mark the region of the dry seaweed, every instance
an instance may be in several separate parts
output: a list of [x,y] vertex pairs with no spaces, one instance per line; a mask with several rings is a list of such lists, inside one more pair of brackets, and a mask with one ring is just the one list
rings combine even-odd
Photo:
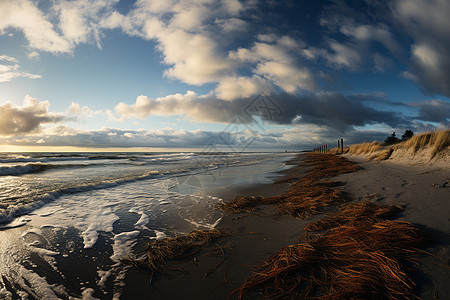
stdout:
[[282,195],[267,198],[259,197],[238,197],[231,201],[219,203],[218,209],[232,213],[249,212],[256,210],[256,206],[262,203],[267,204],[273,204],[277,205],[279,213],[291,215],[295,217],[305,218],[323,211],[327,206],[344,203],[348,200],[342,192],[332,188],[343,184],[341,182],[323,181],[323,179],[345,173],[354,172],[360,169],[358,165],[344,158],[335,155],[308,153],[304,161],[304,165],[312,167],[302,179],[293,182],[294,176],[288,176],[277,181],[280,182],[292,182],[290,188]]
[[342,191],[331,188],[328,182],[323,183],[312,181],[308,179],[303,179],[292,186],[290,190],[282,196],[269,198],[264,202],[277,204],[279,212],[283,214],[288,214],[297,217],[304,218],[319,213],[326,207],[333,204],[343,203],[347,201],[347,200]]
[[380,219],[393,219],[397,213],[403,210],[402,206],[394,205],[382,205],[367,201],[366,202],[356,203],[350,203],[343,207],[336,213],[328,217],[310,223],[304,228],[308,231],[317,231],[331,228],[344,225],[351,225],[362,222],[371,223],[377,222]]
[[217,206],[218,209],[232,213],[250,212],[256,210],[256,206],[262,202],[263,198],[264,197],[256,197],[251,196],[247,197],[237,197],[234,199],[230,201],[226,202],[219,202]]
[[197,230],[193,231],[187,235],[174,238],[169,238],[162,240],[158,240],[148,243],[147,248],[145,251],[145,258],[141,259],[130,258],[122,259],[123,262],[133,265],[133,266],[150,270],[152,278],[155,272],[166,274],[168,270],[172,270],[168,264],[168,261],[186,258],[197,253],[203,247],[207,245],[212,241],[227,234],[220,230],[214,229],[212,230]]
[[414,298],[412,293],[414,284],[405,273],[401,264],[401,260],[411,260],[416,253],[415,248],[425,241],[419,231],[411,223],[394,221],[380,221],[371,224],[367,223],[357,223],[347,226],[341,226],[330,230],[324,234],[312,236],[305,242],[283,248],[257,268],[255,274],[247,280],[239,289],[239,298],[243,298],[251,291],[256,291],[267,297],[283,297],[298,298],[315,297],[319,299],[409,299]]

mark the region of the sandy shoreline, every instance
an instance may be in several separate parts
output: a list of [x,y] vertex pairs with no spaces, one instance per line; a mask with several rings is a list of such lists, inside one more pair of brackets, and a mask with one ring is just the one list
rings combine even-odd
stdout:
[[[138,296],[159,299],[228,299],[230,294],[236,289],[252,274],[250,266],[258,265],[282,247],[297,243],[299,238],[304,235],[304,225],[325,215],[320,214],[308,219],[296,219],[289,216],[278,216],[274,206],[265,205],[260,207],[256,214],[245,214],[225,216],[218,227],[233,232],[233,236],[222,238],[217,242],[224,250],[225,256],[211,256],[208,250],[175,265],[189,273],[173,272],[172,277],[157,276],[149,287],[149,276],[142,271],[132,270],[127,277],[127,285],[122,295],[123,299],[132,299]],[[369,200],[378,203],[403,205],[405,209],[398,219],[410,222],[429,233],[434,240],[433,244],[426,250],[438,257],[425,256],[412,277],[417,284],[416,294],[423,299],[433,299],[437,296],[441,299],[450,294],[450,289],[446,283],[450,273],[448,268],[441,267],[436,264],[449,265],[449,223],[448,214],[449,210],[447,181],[450,177],[448,171],[435,166],[417,167],[369,162],[362,159],[353,157],[364,169],[357,172],[337,176],[331,179],[347,183],[339,189],[349,193],[354,201]],[[281,194],[288,188],[290,184],[263,184],[229,191],[221,196],[226,202],[238,195],[243,196],[251,195],[268,197]],[[308,168],[300,165],[304,155],[300,155],[289,163],[296,164],[293,168],[280,172],[287,176],[298,175],[303,176]]]

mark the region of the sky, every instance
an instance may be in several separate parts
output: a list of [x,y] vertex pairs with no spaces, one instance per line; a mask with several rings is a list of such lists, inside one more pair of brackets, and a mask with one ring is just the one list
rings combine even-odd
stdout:
[[268,151],[303,150],[327,143],[332,148],[342,137],[347,144],[384,139],[394,131],[399,138],[407,128],[417,133],[449,127],[450,115],[450,17],[450,0],[345,1],[265,0],[0,0],[0,151],[159,151],[195,149],[202,151]]

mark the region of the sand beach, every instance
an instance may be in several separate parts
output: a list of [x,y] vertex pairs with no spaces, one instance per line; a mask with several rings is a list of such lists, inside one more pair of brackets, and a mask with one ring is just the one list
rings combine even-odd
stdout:
[[[306,230],[312,223],[316,224],[333,217],[341,210],[356,205],[373,205],[385,210],[389,225],[404,225],[409,230],[417,231],[418,242],[405,246],[406,256],[397,258],[397,253],[387,257],[395,260],[395,265],[400,264],[399,271],[404,278],[405,287],[399,287],[398,291],[391,291],[390,281],[395,281],[395,275],[384,274],[386,281],[380,286],[365,285],[363,292],[351,291],[349,295],[365,298],[383,299],[388,298],[410,299],[416,297],[423,299],[445,299],[450,293],[448,282],[450,275],[450,221],[448,217],[450,211],[449,192],[450,167],[448,163],[448,148],[444,148],[434,160],[421,156],[415,159],[413,154],[409,154],[410,159],[397,155],[382,161],[370,159],[367,155],[344,154],[338,155],[302,153],[290,161],[292,167],[280,172],[283,177],[278,179],[279,184],[253,185],[219,195],[225,203],[230,203],[241,197],[253,196],[259,200],[235,204],[239,209],[227,214],[217,226],[229,234],[216,240],[204,249],[184,259],[174,261],[170,265],[178,270],[169,274],[154,273],[150,282],[150,272],[135,268],[131,273],[123,296],[130,299],[144,294],[154,299],[228,299],[241,298],[245,299],[307,297],[325,299],[327,292],[319,287],[323,284],[328,289],[327,283],[314,282],[320,289],[310,292],[299,284],[312,279],[302,278],[288,292],[283,284],[295,277],[289,270],[279,271],[278,275],[260,274],[272,266],[274,254],[281,250],[307,242],[311,246],[311,233]],[[290,215],[268,199],[288,193],[294,184],[315,170],[314,164],[306,163],[313,157],[317,162],[336,157],[355,163],[356,169],[331,177],[324,175],[325,180],[338,183],[330,186],[346,199],[342,202],[330,202],[314,208],[315,212],[307,213],[302,218],[298,208]],[[404,230],[393,226],[386,231],[386,240],[392,239],[392,244],[396,243],[396,230]],[[260,282],[247,290],[242,286],[256,277]],[[351,226],[344,221],[329,231],[340,230],[340,226]],[[385,224],[382,216],[374,225]],[[331,285],[337,296],[340,287]],[[318,233],[328,239],[327,230]],[[340,173],[325,167],[325,172]],[[314,273],[319,263],[307,272]],[[302,212],[309,212],[311,208],[302,208]],[[389,253],[389,245],[382,251]],[[431,150],[427,148],[423,150],[428,154]],[[377,212],[367,216],[369,220]],[[373,274],[376,281],[378,275]]]

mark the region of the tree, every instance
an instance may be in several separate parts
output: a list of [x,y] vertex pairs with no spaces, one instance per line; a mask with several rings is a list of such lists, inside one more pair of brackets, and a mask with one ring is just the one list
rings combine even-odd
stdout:
[[406,130],[404,134],[402,135],[401,140],[404,141],[405,141],[412,137],[414,134],[412,130]]
[[401,140],[396,137],[396,133],[394,132],[390,135],[392,136],[387,137],[385,141],[384,141],[386,145],[389,145],[397,143]]

